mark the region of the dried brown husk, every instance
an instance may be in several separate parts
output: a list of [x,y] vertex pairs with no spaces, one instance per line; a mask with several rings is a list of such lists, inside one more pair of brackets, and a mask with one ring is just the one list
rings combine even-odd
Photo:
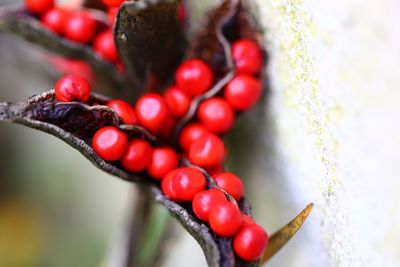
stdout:
[[178,0],[166,0],[162,1],[146,0],[140,1],[125,1],[120,8],[114,29],[116,43],[120,57],[124,64],[128,75],[136,87],[145,91],[153,91],[158,90],[166,84],[172,76],[175,69],[183,57],[186,46],[186,42],[182,26],[178,19],[177,14]]
[[[104,161],[96,154],[91,146],[91,140],[95,132],[99,129],[105,126],[112,126],[121,127],[120,122],[118,117],[113,110],[104,105],[98,104],[89,105],[78,102],[56,102],[53,91],[49,91],[37,96],[31,97],[28,101],[12,103],[0,103],[0,121],[5,121],[24,125],[53,135],[75,148],[99,168],[109,173],[128,181],[140,182],[143,178],[125,171],[119,167]],[[146,132],[142,132],[137,129],[132,129],[127,131],[128,134],[143,137],[149,134]],[[105,98],[94,95],[90,98],[89,103],[104,103]]]

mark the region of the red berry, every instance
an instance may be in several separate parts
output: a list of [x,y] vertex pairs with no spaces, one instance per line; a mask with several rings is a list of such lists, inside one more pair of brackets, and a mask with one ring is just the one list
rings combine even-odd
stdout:
[[115,63],[115,65],[118,71],[123,74],[125,73],[125,67],[121,60],[119,58]]
[[103,3],[109,7],[118,7],[125,1],[123,0],[102,0]]
[[209,223],[212,230],[217,234],[224,237],[229,237],[235,235],[238,231],[240,229],[242,220],[241,213],[238,207],[234,204],[228,201],[215,205],[211,209],[209,215]]
[[41,20],[44,26],[48,28],[50,30],[58,34],[62,34],[64,31],[65,24],[66,24],[69,18],[70,14],[68,11],[61,8],[56,7],[49,10],[42,16]]
[[88,81],[80,76],[76,75],[66,75],[57,82],[54,89],[55,91],[55,96],[58,101],[64,102],[68,102],[76,100],[83,102],[85,102],[89,99],[90,95],[90,85]]
[[176,123],[176,119],[170,114],[168,114],[167,117],[159,129],[156,133],[158,137],[164,138],[166,140],[172,136],[174,128]]
[[178,6],[178,17],[181,23],[183,23],[186,19],[185,7],[184,6],[182,2],[180,2]]
[[255,224],[255,221],[249,216],[245,214],[242,214],[242,227],[253,225]]
[[234,111],[227,101],[222,98],[218,97],[214,97],[209,99],[202,102],[199,107],[197,115],[201,123],[205,126],[212,132],[218,134],[225,133],[231,129],[234,123],[235,117]]
[[179,163],[179,158],[177,153],[172,148],[166,147],[157,147],[159,148],[154,148],[150,165],[148,169],[148,174],[149,172],[150,176],[158,180],[160,180],[166,175],[170,172],[178,167]]
[[191,201],[198,192],[205,190],[207,184],[205,176],[201,172],[194,168],[187,167],[185,168],[181,168],[176,172],[172,181],[172,189],[176,194],[179,200],[184,201]]
[[251,40],[246,39],[242,39],[235,42],[232,46],[232,55],[235,65],[237,73],[246,74],[257,74],[261,69],[263,62],[263,57],[260,48],[257,43]]
[[191,59],[182,63],[178,68],[176,72],[176,77],[175,77],[177,85],[184,93],[191,97],[199,95],[206,91],[211,87],[213,80],[213,74],[211,69],[206,63],[201,60],[197,59]]
[[75,13],[70,16],[64,30],[65,37],[72,41],[80,43],[88,43],[92,41],[95,36],[97,27],[97,21],[92,18],[87,12],[82,11]]
[[113,109],[125,125],[126,124],[136,124],[137,120],[135,111],[131,105],[127,102],[123,100],[119,99],[114,99],[116,100],[112,100],[107,103],[107,106]]
[[190,106],[191,102],[190,98],[177,87],[173,86],[172,86],[165,91],[164,96],[165,101],[170,111],[173,115],[177,117],[181,117],[185,115],[188,110]]
[[213,176],[218,186],[223,189],[229,194],[237,201],[238,201],[242,198],[243,194],[243,184],[240,178],[234,174],[229,172],[225,172],[214,175]]
[[207,133],[209,133],[209,130],[201,124],[197,123],[190,123],[182,129],[182,130],[179,137],[179,143],[181,147],[185,150],[189,150],[189,149],[193,142],[200,138],[202,136]]
[[193,142],[194,143],[190,146],[189,153],[189,160],[193,163],[199,166],[204,168],[208,168],[213,167],[219,165],[223,162],[225,154],[225,147],[223,142],[220,137],[213,134],[206,134],[197,140]]
[[120,159],[123,155],[126,147],[128,143],[128,138],[126,134],[117,128],[113,126],[108,126],[100,129],[96,132],[92,140],[92,146],[94,150],[103,160],[110,161],[116,161]]
[[221,203],[227,201],[227,200],[224,193],[220,190],[213,188],[213,189],[202,191],[196,194],[193,200],[192,204],[193,210],[197,217],[202,220],[204,221],[208,221],[209,214],[211,207],[212,207]]
[[179,169],[177,169],[168,173],[162,180],[161,184],[161,188],[164,194],[165,195],[169,198],[174,201],[178,201],[178,199],[177,195],[174,191],[172,187],[173,178],[178,170]]
[[224,93],[225,98],[233,108],[239,111],[244,111],[250,108],[256,104],[259,99],[261,95],[262,89],[260,81],[256,79],[251,76],[242,74],[237,76],[227,84]]
[[55,55],[48,58],[49,62],[54,66],[55,70],[60,73],[73,74],[78,75],[84,78],[89,81],[94,79],[94,75],[93,71],[90,64],[89,64],[83,60],[72,59],[68,59],[64,57],[60,56],[55,56]]
[[109,8],[108,11],[108,18],[111,26],[113,26],[115,22],[117,15],[119,11],[119,8],[117,7],[113,7],[115,8]]
[[160,129],[164,122],[167,118],[169,114],[167,106],[161,96],[152,92],[141,97],[138,101],[136,105],[136,110],[138,119],[140,124],[151,131],[156,132]]
[[118,60],[118,53],[115,44],[114,40],[114,36],[112,30],[108,30],[106,31],[101,33],[95,38],[93,46],[95,51],[99,55],[103,58],[109,61],[114,62]]
[[39,14],[37,15],[43,14],[47,11],[54,7],[54,0],[24,0],[24,3],[27,10],[35,14]]
[[236,235],[233,240],[233,245],[234,251],[238,256],[244,260],[248,261],[252,261],[256,260],[262,256],[267,246],[268,242],[268,236],[264,229],[256,224],[245,226],[240,229],[240,231]]
[[143,171],[150,165],[152,154],[152,148],[150,144],[146,141],[141,139],[132,139],[129,143],[123,156],[121,160],[121,163],[124,168],[132,172],[139,172]]
[[224,172],[224,168],[223,164],[219,164],[221,165],[217,165],[209,168],[206,168],[207,173],[212,176],[216,174],[218,174]]

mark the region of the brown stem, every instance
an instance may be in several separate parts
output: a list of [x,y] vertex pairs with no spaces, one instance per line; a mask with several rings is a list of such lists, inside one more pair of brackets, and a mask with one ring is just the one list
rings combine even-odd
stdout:
[[179,134],[184,126],[190,121],[192,120],[196,113],[197,109],[201,102],[214,96],[220,92],[224,87],[234,76],[234,72],[235,71],[231,70],[212,88],[204,94],[196,97],[197,98],[194,98],[189,108],[189,109],[185,115],[177,124],[174,130],[173,141],[174,147],[178,146],[177,145]]
[[129,240],[128,245],[126,249],[126,263],[124,267],[132,267],[137,266],[136,264],[138,256],[138,251],[142,241],[144,232],[148,222],[152,201],[151,197],[147,190],[142,186],[138,186],[138,195],[134,205],[134,207],[131,211],[132,213],[129,229]]

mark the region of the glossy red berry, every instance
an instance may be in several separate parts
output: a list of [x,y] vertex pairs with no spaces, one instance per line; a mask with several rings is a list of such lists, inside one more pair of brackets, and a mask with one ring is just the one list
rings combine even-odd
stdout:
[[166,175],[170,172],[178,167],[179,163],[179,158],[177,153],[172,148],[166,147],[157,147],[159,148],[154,148],[153,151],[151,162],[148,168],[148,172],[152,178],[157,179],[155,180],[160,180]]
[[198,192],[205,190],[207,184],[205,176],[198,170],[190,167],[184,168],[179,168],[175,174],[172,183],[172,189],[176,194],[177,198],[182,201],[191,201]]
[[138,101],[136,105],[136,111],[139,123],[152,132],[156,132],[160,129],[164,122],[167,118],[169,114],[168,108],[165,102],[161,96],[152,92],[141,97]]
[[225,89],[224,94],[225,98],[231,106],[235,109],[239,111],[243,111],[247,110],[252,107],[257,103],[260,98],[262,91],[262,87],[260,81],[256,79],[251,76],[242,74],[237,76],[228,83]]
[[240,178],[234,174],[229,172],[225,172],[214,175],[213,176],[218,186],[223,189],[229,194],[237,201],[238,201],[242,198],[243,194],[243,184]]
[[64,102],[68,102],[76,100],[83,102],[85,102],[89,99],[90,95],[90,85],[88,81],[82,77],[77,75],[66,75],[57,82],[54,89],[55,91],[55,96],[58,101]]
[[123,100],[119,99],[114,99],[116,100],[112,100],[107,103],[107,106],[113,109],[119,117],[124,124],[136,124],[137,120],[135,111],[131,105],[127,102]]
[[204,168],[208,168],[213,167],[219,165],[223,162],[225,154],[225,147],[223,142],[220,137],[213,134],[205,134],[197,140],[192,143],[189,150],[189,160],[196,165]]
[[125,72],[125,67],[120,58],[115,62],[115,66],[120,73],[124,74]]
[[93,19],[89,13],[82,11],[70,15],[64,29],[64,34],[66,38],[72,41],[85,44],[91,42],[94,38],[96,33],[97,27],[97,21]]
[[225,99],[218,97],[214,97],[209,99],[202,102],[199,107],[197,115],[201,123],[205,126],[212,132],[218,134],[225,133],[231,129],[234,123],[235,115],[233,109]]
[[224,168],[223,164],[219,164],[221,165],[217,165],[209,168],[206,168],[207,173],[212,176],[216,174],[218,174],[224,172]]
[[208,221],[209,214],[211,207],[212,207],[221,203],[227,201],[227,200],[224,193],[220,190],[213,188],[213,189],[202,191],[196,194],[194,198],[192,203],[192,207],[194,212],[198,218],[204,221]]
[[113,26],[115,22],[119,9],[118,7],[113,7],[115,8],[109,8],[107,14],[108,14],[108,18],[111,26]]
[[52,56],[48,58],[48,59],[57,72],[61,73],[65,73],[78,75],[84,78],[89,81],[93,80],[94,76],[93,70],[92,69],[90,65],[86,62],[82,60],[72,59],[68,59],[64,57],[60,56]]
[[211,208],[209,215],[209,223],[211,228],[217,235],[225,237],[229,237],[235,235],[241,227],[242,219],[241,213],[239,209],[236,205],[229,201],[225,201],[216,205]]
[[182,2],[179,2],[178,8],[177,13],[178,11],[178,17],[181,23],[183,23],[186,19],[185,7],[184,6]]
[[101,56],[103,58],[109,61],[114,62],[118,60],[118,53],[115,45],[114,36],[112,30],[107,30],[97,35],[94,41],[93,47],[97,54]]
[[178,87],[186,94],[191,97],[197,96],[210,89],[213,81],[213,74],[211,69],[204,61],[197,59],[191,59],[184,62],[178,67],[175,78]]
[[54,0],[24,0],[24,3],[27,10],[32,13],[39,15],[43,14],[47,11],[54,7]]
[[234,251],[238,256],[244,260],[248,261],[252,261],[256,260],[262,256],[267,246],[268,242],[268,236],[262,227],[256,224],[245,226],[240,229],[240,231],[236,235],[233,240],[233,247]]
[[162,179],[161,184],[161,188],[164,194],[165,195],[169,198],[174,201],[178,201],[178,199],[177,195],[174,191],[172,187],[173,178],[178,170],[178,169],[177,169],[170,172]]
[[67,22],[69,18],[70,14],[70,12],[66,10],[61,8],[56,7],[47,11],[41,18],[42,24],[47,28],[53,32],[59,34],[63,34],[65,25]]
[[257,43],[251,40],[246,39],[242,39],[235,42],[232,46],[232,55],[236,69],[236,73],[247,74],[256,74],[260,72],[263,62],[263,58],[261,50]]
[[199,123],[190,123],[182,129],[182,130],[179,137],[179,143],[181,147],[185,150],[189,150],[189,149],[193,142],[197,140],[205,134],[209,133],[209,131],[206,127]]
[[124,168],[132,172],[140,172],[146,170],[150,164],[152,155],[152,148],[150,144],[146,141],[141,139],[132,139],[129,143],[121,160],[121,163]]
[[102,2],[110,8],[115,7],[119,7],[124,1],[125,0],[102,0]]
[[117,128],[113,126],[108,126],[100,129],[96,132],[92,140],[92,146],[94,150],[103,160],[110,161],[116,161],[120,159],[123,155],[125,150],[128,143],[128,138],[126,134]]
[[178,87],[172,86],[165,91],[164,96],[165,101],[170,111],[173,115],[177,117],[181,117],[185,115],[189,108],[191,103],[191,99],[184,93]]
[[248,226],[256,224],[254,220],[249,216],[245,214],[242,214],[242,227]]
[[162,138],[166,140],[172,136],[174,128],[176,124],[176,119],[169,113],[159,129],[156,133],[158,137]]

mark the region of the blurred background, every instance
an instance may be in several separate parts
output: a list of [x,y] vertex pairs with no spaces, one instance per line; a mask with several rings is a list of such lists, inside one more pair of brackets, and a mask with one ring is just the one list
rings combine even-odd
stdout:
[[[254,0],[261,22],[266,31],[265,45],[271,57],[267,72],[271,83],[271,91],[262,104],[241,118],[228,139],[230,150],[228,170],[236,172],[245,179],[247,196],[252,204],[256,220],[272,233],[288,222],[310,202],[315,202],[315,208],[305,225],[287,246],[275,256],[268,266],[299,266],[382,266],[391,267],[400,266],[398,250],[400,246],[400,212],[398,206],[400,191],[399,167],[400,129],[398,122],[400,111],[400,79],[398,63],[400,59],[400,2],[396,0],[375,1],[371,0],[333,1],[303,0]],[[127,240],[127,232],[139,188],[114,178],[98,170],[76,151],[54,137],[21,126],[2,123],[0,129],[0,267],[116,267],[123,257],[123,247]],[[47,53],[10,35],[0,34],[0,101],[16,101],[49,89],[60,75],[47,61]],[[205,260],[197,243],[160,207],[155,211],[165,221],[170,233],[158,266],[206,266]],[[206,7],[217,2],[192,0],[191,6],[195,19],[199,19]],[[0,0],[0,5],[21,2]],[[149,250],[160,241],[150,235],[154,240]]]

